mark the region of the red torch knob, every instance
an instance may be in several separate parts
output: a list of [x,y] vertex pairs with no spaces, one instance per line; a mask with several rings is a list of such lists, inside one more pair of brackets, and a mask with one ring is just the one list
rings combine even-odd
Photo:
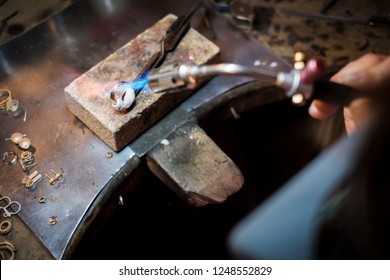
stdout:
[[325,74],[326,70],[326,66],[325,61],[319,58],[311,58],[306,64],[305,68],[300,72],[301,81],[306,84],[313,84],[316,79]]

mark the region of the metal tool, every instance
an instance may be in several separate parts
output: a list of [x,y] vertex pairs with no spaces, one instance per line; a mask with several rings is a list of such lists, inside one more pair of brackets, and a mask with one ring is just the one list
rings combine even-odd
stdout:
[[296,94],[303,94],[304,100],[313,99],[318,99],[338,105],[347,106],[354,99],[362,95],[361,93],[354,89],[344,85],[331,82],[320,77],[325,73],[325,66],[321,59],[310,59],[306,65],[305,69],[301,70],[294,69],[289,72],[281,72],[277,73],[265,68],[226,63],[200,66],[191,64],[184,64],[174,67],[156,70],[151,72],[147,78],[149,89],[156,93],[181,91],[179,90],[195,88],[202,79],[219,75],[236,75],[249,76],[265,82],[273,84],[286,90],[287,97],[292,97]]
[[324,0],[321,10],[321,14],[325,14],[337,1],[338,0]]
[[203,0],[201,0],[189,14],[180,16],[170,25],[160,43],[160,50],[152,56],[138,75],[133,81],[120,81],[111,93],[110,96],[114,108],[120,111],[124,111],[130,107],[134,101],[136,95],[141,92],[146,85],[145,80],[146,75],[153,69],[159,67],[164,62],[167,55],[175,50],[182,39],[186,34],[190,28],[190,23],[193,16],[203,3]]
[[371,16],[367,19],[361,19],[359,18],[342,16],[328,15],[320,13],[311,13],[292,10],[285,9],[281,9],[281,12],[288,15],[303,17],[314,19],[325,20],[329,21],[344,22],[354,24],[360,24],[372,26],[390,27],[390,14],[388,13],[385,15],[375,15]]

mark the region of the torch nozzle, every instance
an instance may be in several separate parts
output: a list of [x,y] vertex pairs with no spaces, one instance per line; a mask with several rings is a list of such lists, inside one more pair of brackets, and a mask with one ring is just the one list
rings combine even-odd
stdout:
[[147,78],[148,80],[149,88],[154,92],[162,92],[176,90],[184,88],[192,89],[196,87],[200,80],[220,75],[233,75],[250,76],[263,81],[271,83],[275,83],[278,74],[266,69],[230,63],[221,63],[223,64],[206,65],[184,64],[174,67],[170,66],[150,72]]

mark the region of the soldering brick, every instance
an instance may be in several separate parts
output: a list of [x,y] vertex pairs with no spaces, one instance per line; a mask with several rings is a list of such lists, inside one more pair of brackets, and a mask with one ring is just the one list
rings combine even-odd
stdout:
[[[159,50],[160,42],[168,28],[177,17],[173,14],[169,14],[149,28],[70,83],[65,89],[67,104],[70,111],[116,152],[122,149],[192,93],[192,91],[164,94],[139,93],[136,98],[135,103],[127,112],[118,112],[111,106],[110,94],[117,80],[131,80],[135,79],[149,59]],[[176,50],[168,55],[162,66],[191,62],[199,65],[204,64],[216,57],[220,51],[219,47],[195,30],[191,28],[179,44]]]

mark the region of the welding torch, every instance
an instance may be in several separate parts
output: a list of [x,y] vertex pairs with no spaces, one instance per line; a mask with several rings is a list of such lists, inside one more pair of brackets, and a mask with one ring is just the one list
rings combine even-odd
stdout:
[[170,66],[159,69],[155,69],[148,74],[147,79],[149,89],[151,92],[158,93],[172,92],[196,88],[199,84],[201,80],[212,77],[222,75],[235,75],[248,76],[277,86],[285,90],[286,96],[293,99],[294,103],[300,103],[294,101],[294,99],[304,101],[313,99],[317,99],[340,106],[348,106],[352,100],[362,96],[361,92],[353,88],[340,84],[332,82],[322,77],[325,72],[325,63],[320,59],[313,58],[309,60],[303,70],[299,70],[293,69],[289,72],[275,72],[267,68],[263,68],[230,63],[225,63],[210,65],[183,64],[176,66]]

